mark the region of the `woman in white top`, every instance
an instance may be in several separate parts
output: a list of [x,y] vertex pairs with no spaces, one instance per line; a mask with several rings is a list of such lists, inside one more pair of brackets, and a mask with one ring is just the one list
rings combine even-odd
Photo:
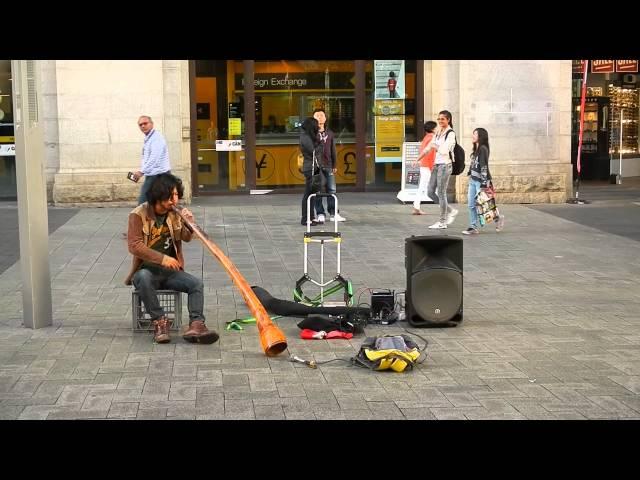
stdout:
[[432,149],[436,149],[436,155],[433,169],[429,180],[428,191],[428,196],[440,205],[440,217],[439,221],[428,227],[431,229],[444,229],[455,220],[458,210],[449,206],[447,200],[447,189],[452,170],[452,153],[456,143],[456,138],[455,133],[452,129],[452,117],[450,111],[444,110],[439,112],[437,120],[439,125],[431,142],[424,150],[425,153]]

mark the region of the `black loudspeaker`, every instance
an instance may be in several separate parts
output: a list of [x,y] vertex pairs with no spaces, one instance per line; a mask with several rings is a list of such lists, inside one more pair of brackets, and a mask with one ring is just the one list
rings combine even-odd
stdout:
[[463,317],[463,238],[451,236],[433,236],[414,236],[405,239],[405,264],[407,276],[406,295],[406,317],[411,326],[418,327],[448,327],[455,326],[461,322]]

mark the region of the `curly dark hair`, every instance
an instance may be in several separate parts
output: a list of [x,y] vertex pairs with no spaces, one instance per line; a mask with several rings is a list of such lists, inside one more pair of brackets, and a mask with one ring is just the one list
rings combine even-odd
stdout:
[[159,175],[155,178],[146,194],[146,198],[149,204],[150,205],[154,205],[158,202],[168,200],[171,198],[174,188],[177,190],[179,199],[183,199],[184,188],[180,178],[170,173],[164,173]]

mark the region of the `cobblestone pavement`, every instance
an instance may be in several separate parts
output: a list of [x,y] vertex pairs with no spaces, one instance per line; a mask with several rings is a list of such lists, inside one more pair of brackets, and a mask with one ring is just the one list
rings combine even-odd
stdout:
[[[244,331],[224,331],[224,321],[250,315],[241,296],[217,261],[195,240],[185,247],[187,271],[204,278],[206,322],[222,334],[219,342],[210,346],[188,344],[174,333],[171,344],[154,345],[149,334],[131,332],[131,289],[122,283],[131,261],[121,235],[126,223],[128,208],[83,208],[50,235],[53,300],[53,326],[37,330],[23,329],[19,262],[0,273],[0,419],[615,419],[640,418],[640,259],[639,254],[640,194],[631,193],[608,207],[625,215],[626,221],[616,220],[626,231],[566,218],[567,205],[502,205],[506,228],[499,235],[490,227],[474,238],[464,238],[464,322],[457,328],[419,330],[429,341],[427,361],[410,373],[372,372],[335,361],[314,370],[288,361],[289,353],[318,361],[351,357],[358,350],[362,335],[349,340],[302,340],[294,318],[276,320],[287,336],[289,351],[268,359],[260,348],[256,326],[246,326]],[[303,228],[299,223],[299,195],[265,195],[257,197],[200,197],[191,205],[197,220],[251,284],[260,285],[279,298],[290,299],[294,283],[302,274]],[[405,289],[404,238],[431,233],[426,227],[437,219],[434,206],[424,206],[429,216],[414,216],[389,193],[371,194],[341,193],[341,212],[348,220],[340,225],[343,235],[342,270],[355,287]],[[456,236],[468,225],[464,206],[457,205],[461,212],[447,233]],[[368,326],[367,334],[402,333],[405,322],[386,327]],[[570,206],[582,214],[602,208],[604,199],[586,206]],[[328,246],[327,269],[336,256]]]

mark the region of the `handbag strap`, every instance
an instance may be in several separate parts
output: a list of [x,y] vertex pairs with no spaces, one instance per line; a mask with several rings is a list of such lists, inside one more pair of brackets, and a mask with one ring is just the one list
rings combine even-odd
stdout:
[[313,162],[314,166],[320,169],[320,166],[317,159],[315,148],[314,149],[312,152],[313,158]]

